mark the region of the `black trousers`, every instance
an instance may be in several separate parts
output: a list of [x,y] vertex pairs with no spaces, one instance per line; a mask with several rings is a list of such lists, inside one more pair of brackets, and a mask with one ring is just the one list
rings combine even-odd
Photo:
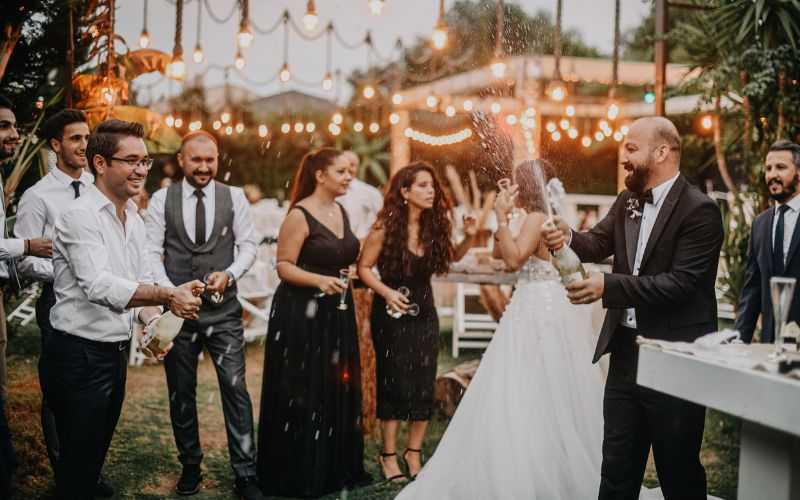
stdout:
[[704,407],[637,385],[635,381],[638,356],[638,348],[635,343],[636,331],[620,326],[614,335],[608,378],[605,387],[603,414],[604,422],[603,456],[599,500],[638,500],[649,452],[652,446],[659,482],[666,500],[706,500],[706,478],[699,457],[704,429],[705,411]]
[[45,394],[55,417],[60,449],[55,471],[56,483],[59,500],[77,500],[92,499],[105,458],[122,409],[127,371],[128,342],[96,342],[54,330],[51,334],[45,354],[44,387]]
[[[51,283],[45,283],[40,296],[36,303],[36,318],[40,331],[41,339],[42,343],[39,361],[39,373],[40,387],[44,385],[43,378],[43,374],[46,369],[43,365],[46,361],[44,354],[49,339],[52,335],[53,329],[49,319],[50,310],[55,304],[55,297]],[[55,471],[59,451],[58,438],[55,422],[55,418],[43,390],[41,418],[41,422],[47,454],[52,467]]]
[[198,357],[204,345],[214,365],[220,387],[231,465],[237,477],[256,476],[256,459],[252,403],[246,386],[245,369],[245,342],[242,327],[228,328],[219,327],[200,332],[184,330],[175,338],[173,347],[164,360],[170,404],[170,414],[174,436],[179,455],[179,460],[183,465],[200,464],[203,456],[199,433],[196,398]]
[[13,447],[12,440],[7,418],[6,419],[5,399],[0,395],[0,498],[9,498],[11,489],[11,481],[13,473],[18,465],[16,455]]

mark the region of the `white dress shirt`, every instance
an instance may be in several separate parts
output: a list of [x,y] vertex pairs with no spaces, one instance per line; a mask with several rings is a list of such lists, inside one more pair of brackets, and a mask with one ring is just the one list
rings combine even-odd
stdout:
[[[75,192],[71,182],[77,181],[81,183],[79,187],[81,195],[94,181],[93,175],[83,170],[79,179],[75,179],[57,168],[54,168],[34,185],[25,191],[18,206],[14,228],[15,235],[24,239],[44,238],[53,240],[54,234],[54,226],[60,215],[75,200]],[[53,282],[53,267],[51,259],[31,256],[27,256],[17,264],[19,273],[38,281]]]
[[4,201],[4,187],[0,183],[0,195],[3,195],[0,199],[0,224],[2,224],[2,232],[0,235],[0,278],[8,278],[9,276],[7,261],[24,255],[25,245],[23,239],[7,238],[5,205]]
[[[680,174],[660,184],[652,189],[653,203],[647,202],[644,205],[640,222],[640,227],[634,264],[633,275],[638,276],[645,249],[659,212],[668,193]],[[636,316],[634,308],[628,308],[621,324],[630,328],[636,328]]]
[[50,313],[50,320],[55,329],[91,340],[106,342],[124,341],[130,338],[138,309],[128,309],[127,305],[140,284],[153,284],[145,253],[146,236],[144,222],[138,214],[137,205],[130,199],[125,206],[126,222],[124,227],[118,217],[113,203],[92,184],[82,196],[65,209],[56,222],[53,257],[55,304]]
[[380,211],[383,205],[383,196],[379,190],[371,185],[356,178],[354,178],[351,182],[346,194],[337,198],[337,200],[344,208],[347,214],[350,225],[352,231],[359,240],[366,238]]
[[[227,269],[219,271],[229,271],[237,281],[251,266],[256,258],[258,243],[255,238],[255,233],[250,213],[250,205],[241,188],[230,186],[234,214],[233,221],[233,231],[236,251],[234,261]],[[145,216],[147,232],[147,251],[155,282],[162,286],[174,286],[168,278],[163,262],[166,225],[165,210],[166,195],[168,188],[163,188],[152,195]],[[197,203],[196,188],[190,185],[185,178],[182,180],[183,216],[184,227],[189,238],[194,242],[195,234],[195,216]],[[214,227],[215,205],[215,183],[212,181],[203,188],[206,219],[206,241],[210,238]]]
[[[800,211],[800,195],[794,197],[785,204],[789,208],[784,215],[783,253],[785,266],[788,257],[789,249]],[[770,241],[770,246],[774,249],[775,234],[777,227],[779,215],[778,208],[782,205],[778,204],[773,208],[774,212],[774,218]]]

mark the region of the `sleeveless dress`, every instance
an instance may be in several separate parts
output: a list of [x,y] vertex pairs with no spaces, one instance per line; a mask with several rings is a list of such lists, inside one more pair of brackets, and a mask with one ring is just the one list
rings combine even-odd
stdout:
[[[363,437],[361,427],[361,392],[358,342],[352,298],[348,290],[346,311],[338,310],[339,294],[316,297],[318,289],[295,286],[284,281],[277,288],[272,304],[268,327],[259,425],[258,472],[263,491],[268,496],[314,498],[368,481],[363,465]],[[311,272],[338,277],[340,269],[346,268],[357,260],[360,243],[353,234],[344,210],[344,237],[340,239],[302,207],[297,207],[304,213],[309,229],[309,235],[303,244],[297,263],[298,267]]]
[[434,387],[436,375],[439,340],[439,323],[430,281],[432,275],[425,270],[425,255],[418,256],[406,250],[405,258],[410,259],[408,268],[402,277],[382,277],[385,284],[394,289],[405,285],[410,291],[409,302],[418,304],[420,311],[416,318],[406,314],[396,320],[387,314],[385,300],[376,294],[371,315],[372,335],[376,358],[377,418],[383,420],[430,420],[434,409]]

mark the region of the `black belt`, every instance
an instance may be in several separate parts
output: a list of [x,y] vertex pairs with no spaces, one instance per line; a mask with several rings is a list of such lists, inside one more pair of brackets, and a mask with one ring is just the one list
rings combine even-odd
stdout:
[[107,351],[124,351],[128,349],[130,345],[130,340],[110,342],[96,341],[54,329],[52,332],[64,338],[91,346],[97,349],[101,349]]

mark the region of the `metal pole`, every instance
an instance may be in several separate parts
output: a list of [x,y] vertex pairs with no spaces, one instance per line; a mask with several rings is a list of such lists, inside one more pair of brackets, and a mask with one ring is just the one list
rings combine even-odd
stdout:
[[562,0],[557,0],[556,19],[554,47],[554,61],[555,65],[554,78],[556,80],[561,80],[560,65],[560,61],[562,53]]
[[74,36],[73,13],[73,9],[72,5],[68,3],[67,6],[67,39],[66,41],[67,45],[64,72],[65,96],[65,107],[70,108],[73,106],[73,89],[72,82],[74,70]]
[[504,0],[498,0],[496,8],[497,25],[496,36],[495,57],[502,57],[504,53],[503,43],[504,23],[505,25],[504,12]]
[[668,54],[668,50],[666,37],[668,22],[668,4],[667,0],[656,0],[655,3],[655,76],[655,111],[657,116],[665,116],[666,67]]

